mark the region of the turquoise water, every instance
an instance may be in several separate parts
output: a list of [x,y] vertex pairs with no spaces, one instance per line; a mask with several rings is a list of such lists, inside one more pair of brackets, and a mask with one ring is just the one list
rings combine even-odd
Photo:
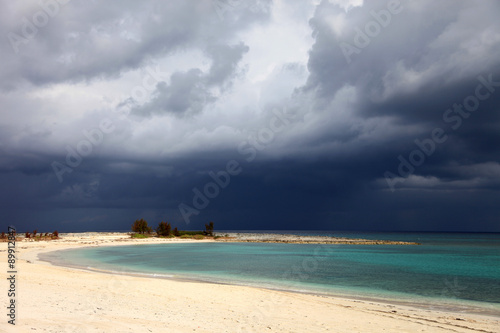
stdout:
[[[66,265],[77,265],[95,269],[140,273],[159,276],[258,286],[289,290],[347,296],[363,297],[415,303],[431,307],[440,305],[457,309],[481,309],[500,314],[500,234],[348,234],[334,233],[341,236],[411,241],[422,242],[421,246],[369,245],[327,245],[305,244],[241,243],[209,243],[163,244],[89,248],[54,252],[43,258]],[[304,234],[318,234],[311,232]]]

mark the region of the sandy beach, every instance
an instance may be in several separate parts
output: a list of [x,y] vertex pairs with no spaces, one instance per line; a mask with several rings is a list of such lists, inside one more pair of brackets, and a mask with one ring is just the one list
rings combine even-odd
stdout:
[[[165,242],[191,242],[195,240],[165,239],[130,239],[126,234],[112,233],[87,233],[83,234],[64,234],[60,240],[32,242],[21,241],[16,243],[17,260],[16,311],[16,326],[7,323],[8,317],[4,314],[0,326],[1,332],[347,332],[498,332],[500,317],[429,310],[400,305],[278,291],[250,287],[159,279],[95,272],[56,266],[38,259],[38,253],[87,246],[113,246]],[[1,297],[4,310],[9,301],[7,296],[8,282],[3,277]],[[1,265],[8,271],[6,252],[7,243],[1,243]]]

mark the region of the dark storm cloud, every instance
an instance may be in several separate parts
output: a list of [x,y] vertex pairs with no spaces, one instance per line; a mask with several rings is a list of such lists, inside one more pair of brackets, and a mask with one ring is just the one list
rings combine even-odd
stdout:
[[[431,156],[417,172],[430,177],[438,175],[448,179],[447,174],[453,173],[452,163],[471,164],[498,161],[496,154],[498,138],[495,134],[500,130],[499,111],[500,94],[493,91],[488,92],[484,80],[493,82],[492,90],[498,90],[496,86],[500,80],[500,64],[498,36],[499,24],[493,17],[499,8],[498,3],[486,2],[475,4],[464,2],[421,2],[417,3],[390,1],[367,3],[346,13],[338,6],[325,2],[318,6],[315,17],[310,21],[317,39],[310,53],[309,66],[311,73],[305,89],[314,92],[318,99],[323,101],[320,105],[333,115],[337,111],[328,104],[345,86],[355,90],[356,102],[352,106],[347,138],[355,138],[354,150],[363,144],[362,150],[374,149],[381,155],[384,151],[394,153],[393,158],[380,162],[389,170],[397,169],[399,153],[407,157],[416,148],[415,139],[423,140],[430,137],[433,129],[442,127],[449,139],[443,146],[437,143],[441,156]],[[488,93],[487,99],[474,114],[460,120],[450,118],[457,113],[445,113],[454,103],[463,104],[465,99],[473,94],[482,82],[482,93]],[[390,141],[379,141],[384,134],[372,136],[377,146],[366,145],[360,137],[368,134],[366,128],[353,126],[358,118],[379,120],[374,132],[385,122],[388,126]],[[338,140],[338,134],[318,135],[323,140]],[[332,25],[332,19],[340,17],[345,25]]]
[[[5,3],[0,27],[5,37],[0,45],[4,65],[0,71],[4,87],[11,87],[24,81],[38,85],[68,81],[90,80],[101,77],[118,76],[122,70],[137,68],[151,57],[173,53],[181,49],[210,45],[212,40],[223,40],[251,24],[266,19],[269,4],[263,3],[249,11],[244,8],[231,10],[232,17],[237,17],[237,21],[219,19],[211,1],[179,1],[173,2],[153,1],[138,3],[133,1],[100,3],[72,1],[63,5],[54,0],[50,9],[45,9],[36,2],[28,2],[25,7],[13,9],[14,5]],[[41,13],[49,19],[36,26],[37,13]]]
[[242,43],[235,45],[210,45],[207,50],[209,57],[213,60],[207,79],[207,83],[210,85],[220,85],[235,75],[236,66],[244,54],[248,52],[249,48]]
[[[322,1],[306,16],[307,3],[257,2],[252,5],[233,5],[215,9],[211,1],[153,2],[144,3],[128,2],[72,2],[59,6],[60,12],[27,43],[19,44],[17,54],[7,38],[0,46],[3,57],[1,101],[5,111],[0,124],[0,196],[6,218],[26,229],[41,225],[67,230],[128,229],[133,220],[144,216],[152,225],[165,219],[182,228],[196,229],[213,219],[218,229],[325,229],[498,231],[500,191],[500,118],[500,4],[495,1],[468,2],[464,1],[370,1],[347,10],[336,1]],[[234,159],[242,170],[225,186],[219,186],[218,193],[186,221],[178,205],[195,207],[194,198]],[[96,139],[91,152],[59,180],[51,166],[54,161],[68,166],[68,147],[74,151],[108,117],[116,129]],[[22,18],[40,10],[37,4],[22,6],[2,4],[0,31],[21,33]],[[295,23],[305,25],[313,39],[310,44],[299,42],[307,59],[292,56],[301,52],[283,31],[295,31]],[[475,99],[479,102],[475,111],[458,111],[454,106]],[[152,86],[142,101],[137,100],[134,88]],[[152,85],[150,67],[160,73]],[[415,165],[415,155],[425,159]]]
[[155,93],[154,99],[142,107],[134,108],[132,111],[133,114],[142,115],[149,115],[152,113],[161,113],[168,112],[180,114],[187,113],[192,114],[200,112],[206,104],[214,100],[210,93],[203,84],[202,72],[198,69],[192,69],[187,72],[181,73],[177,72],[172,75],[170,86],[164,82],[158,83]]
[[132,114],[137,115],[148,116],[154,113],[158,114],[165,113],[172,113],[180,115],[186,114],[191,115],[201,112],[205,106],[215,101],[216,97],[211,93],[210,89],[219,87],[222,90],[231,83],[230,80],[236,73],[236,66],[241,59],[244,53],[248,52],[248,47],[241,43],[233,46],[227,45],[210,45],[207,50],[207,54],[213,60],[208,73],[204,73],[200,68],[193,68],[186,72],[176,72],[171,75],[170,84],[163,82],[158,83],[156,89],[153,93],[154,97],[151,101],[142,106],[132,108]]

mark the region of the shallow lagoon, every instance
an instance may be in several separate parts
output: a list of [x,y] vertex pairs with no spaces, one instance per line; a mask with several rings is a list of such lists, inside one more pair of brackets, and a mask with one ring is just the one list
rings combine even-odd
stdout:
[[99,247],[61,251],[45,254],[43,258],[59,264],[124,273],[135,273],[158,277],[200,280],[210,282],[239,284],[287,290],[354,297],[371,298],[416,304],[432,308],[443,307],[466,311],[500,313],[500,236],[496,234],[388,234],[384,239],[409,240],[422,242],[421,246],[373,245],[327,245],[305,244],[243,243],[181,243],[125,246]]

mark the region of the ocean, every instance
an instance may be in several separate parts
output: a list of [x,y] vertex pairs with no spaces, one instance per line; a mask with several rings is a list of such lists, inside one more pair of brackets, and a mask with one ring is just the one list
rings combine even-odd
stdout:
[[[500,315],[500,233],[368,233],[309,231],[245,231],[247,232],[282,233],[302,235],[329,235],[341,237],[409,241],[418,242],[423,245],[340,245],[253,243],[181,243],[106,247],[93,247],[53,252],[41,255],[41,259],[50,261],[56,264],[129,274],[137,274],[160,278],[170,278],[255,286],[282,290],[402,303],[427,308]],[[222,231],[221,233],[244,231]]]

